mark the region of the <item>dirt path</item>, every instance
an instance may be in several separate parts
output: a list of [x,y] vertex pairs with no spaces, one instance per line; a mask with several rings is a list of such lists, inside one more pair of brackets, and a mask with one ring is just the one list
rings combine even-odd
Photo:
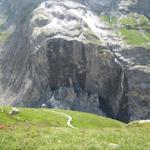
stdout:
[[67,122],[68,127],[73,128],[77,128],[70,123],[73,121],[73,120],[71,116],[67,114],[62,112],[54,111],[48,110],[51,112],[57,113],[61,115],[66,117],[68,119]]

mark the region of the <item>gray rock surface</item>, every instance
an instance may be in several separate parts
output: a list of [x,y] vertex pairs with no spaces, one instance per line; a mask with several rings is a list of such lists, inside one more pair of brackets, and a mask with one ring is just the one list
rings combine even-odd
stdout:
[[9,113],[9,115],[15,115],[20,113],[20,110],[16,108],[12,108],[12,109]]
[[150,117],[150,82],[149,73],[150,75],[149,49],[141,47],[129,47],[120,36],[114,33],[111,28],[107,25],[92,11],[104,14],[123,15],[130,12],[138,12],[142,14],[149,15],[149,1],[147,0],[147,5],[139,1],[109,0],[102,1],[96,0],[81,0],[75,1],[67,0],[63,1],[59,0],[51,0],[44,2],[41,0],[28,0],[20,2],[20,0],[7,0],[2,3],[6,8],[10,8],[10,14],[5,24],[8,29],[14,26],[14,32],[6,44],[1,50],[2,51],[0,65],[1,65],[0,74],[0,105],[9,105],[31,107],[41,107],[42,104],[46,104],[49,107],[55,107],[90,112],[114,118],[125,121],[140,119],[146,119]]
[[150,93],[150,53],[148,49],[143,48],[139,47],[140,48],[133,48],[129,50],[124,50],[119,53],[116,53],[120,61],[123,65],[125,69],[125,72],[127,76],[128,80],[128,93],[129,105],[128,103],[129,109],[130,118],[131,120],[146,119],[150,117]]

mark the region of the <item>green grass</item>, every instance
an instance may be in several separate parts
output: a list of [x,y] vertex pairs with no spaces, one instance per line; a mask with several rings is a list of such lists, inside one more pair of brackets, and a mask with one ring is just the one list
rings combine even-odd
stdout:
[[150,123],[149,122],[141,123],[137,121],[134,121],[126,125],[127,127],[136,128],[134,127],[146,128],[150,128]]
[[[138,46],[149,47],[150,39],[150,20],[146,17],[143,15],[135,13],[130,13],[130,14],[123,16],[120,18],[118,18],[114,16],[101,15],[100,18],[110,27],[114,30],[116,34],[121,36],[128,45],[134,46]],[[140,32],[142,31],[143,33]]]
[[3,150],[58,150],[113,150],[113,149],[110,144],[112,143],[120,145],[119,146],[118,150],[149,150],[150,144],[150,138],[149,134],[150,132],[150,128],[133,128],[111,129],[95,129],[91,130],[87,129],[75,129],[75,130],[67,128],[53,128],[43,127],[39,128],[34,126],[23,126],[17,127],[19,126],[15,127],[11,127],[7,129],[3,130],[0,130],[0,149]]
[[119,20],[120,25],[129,25],[133,27],[135,26],[139,26],[148,25],[150,21],[148,18],[143,15],[135,13],[131,13],[123,17]]
[[126,17],[120,19],[119,22],[121,25],[126,25],[135,26],[137,24],[137,20],[134,18],[126,16]]
[[139,17],[140,21],[141,26],[142,25],[146,24],[146,26],[149,22],[150,24],[150,20],[146,17],[142,15]]
[[150,33],[145,33],[145,34],[149,40],[150,43]]
[[[73,125],[80,128],[95,128],[114,127],[120,127],[124,124],[118,121],[102,117],[98,116],[93,114],[85,113],[63,110],[55,110],[57,113],[51,111],[55,111],[52,109],[33,109],[23,108],[19,108],[21,112],[19,114],[15,115],[10,115],[8,114],[11,109],[11,107],[6,107],[4,108],[5,112],[0,112],[1,119],[0,120],[0,124],[9,125],[9,124],[13,125],[24,124],[30,124],[35,125],[40,124],[51,127],[67,127],[66,121],[68,120],[63,116],[59,114],[59,112],[64,112],[73,117]],[[2,108],[1,108],[2,110],[4,109]]]
[[[22,111],[18,114],[13,116],[8,115],[8,113],[11,109],[11,107],[0,107],[1,110],[5,110],[5,112],[0,112],[0,125],[5,125],[5,128],[0,128],[0,150],[111,150],[115,149],[120,150],[149,150],[150,144],[150,125],[142,126],[128,126],[118,121],[94,115],[88,113],[84,113],[72,111],[60,110],[55,110],[59,113],[50,112],[54,110],[41,109],[32,109],[18,108]],[[73,120],[72,124],[78,127],[74,129],[69,128],[66,124],[66,118],[62,115],[59,114],[60,111],[68,114],[72,116]],[[118,146],[113,146],[114,143]]]
[[[120,25],[124,25],[125,25],[123,29],[123,26],[122,27],[120,30],[121,35],[122,35],[127,42],[127,44],[135,46],[144,46],[144,47],[150,42],[150,38],[149,34],[150,28],[149,26],[150,20],[143,15],[138,14],[134,13],[133,15],[132,13],[127,16],[123,17],[119,20]],[[127,30],[126,25],[130,26],[130,29],[128,29]],[[144,33],[141,33],[140,29],[144,30],[142,32]]]
[[150,39],[148,39],[145,37],[144,37],[142,33],[139,32],[141,31],[135,30],[131,29],[133,30],[131,30],[123,28],[123,29],[120,30],[121,35],[122,35],[125,40],[125,42],[126,40],[128,44],[131,45],[139,46],[147,43],[150,42]]
[[116,26],[117,20],[118,19],[114,16],[102,15],[101,17],[100,15],[100,19],[105,22],[105,23],[111,27],[112,27]]
[[[60,117],[60,114],[55,113],[47,110],[35,109],[19,108],[21,112],[19,114],[15,115],[10,115],[8,114],[11,109],[11,107],[6,107],[4,108],[5,112],[0,112],[1,119],[0,120],[0,124],[9,125],[20,125],[24,124],[37,125],[41,125],[53,127],[67,127],[66,122],[66,118],[64,117]],[[3,109],[2,107],[1,109]]]
[[73,125],[77,126],[75,127],[84,128],[101,128],[116,127],[120,127],[124,125],[123,123],[109,118],[102,117],[92,114],[88,113],[76,112],[68,110],[69,111],[65,110],[60,110],[58,111],[64,112],[72,116],[73,118]]
[[6,31],[2,31],[4,32],[0,32],[0,43],[3,42],[5,42],[8,38],[10,35],[10,33]]

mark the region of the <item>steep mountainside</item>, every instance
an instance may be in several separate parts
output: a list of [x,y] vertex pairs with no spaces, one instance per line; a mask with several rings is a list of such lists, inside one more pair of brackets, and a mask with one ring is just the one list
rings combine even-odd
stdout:
[[67,0],[63,1],[59,0],[28,0],[24,1],[16,0],[0,0],[0,32],[1,65],[0,74],[0,105],[13,105],[29,107],[39,107],[44,103],[49,107],[56,107],[91,112],[125,121],[150,118],[150,35],[150,4],[149,0],[140,1],[140,0],[78,0]]

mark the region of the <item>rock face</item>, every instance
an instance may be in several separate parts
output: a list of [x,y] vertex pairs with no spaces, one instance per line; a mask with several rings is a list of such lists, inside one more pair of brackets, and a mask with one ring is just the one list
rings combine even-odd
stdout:
[[129,110],[130,118],[131,120],[146,119],[150,117],[150,111],[149,113],[150,103],[150,95],[149,97],[150,91],[150,65],[149,67],[150,61],[149,62],[150,55],[149,50],[139,47],[141,48],[134,48],[127,51],[128,50],[121,51],[117,57],[120,58],[120,62],[124,65],[125,70],[128,80],[128,90]]
[[[31,18],[26,21],[16,32],[16,33],[10,42],[10,47],[8,47],[4,54],[2,69],[2,84],[4,89],[7,89],[6,95],[12,99],[1,101],[2,104],[7,104],[30,107],[38,107],[44,103],[51,107],[58,107],[70,109],[80,110],[102,114],[106,113],[110,116],[115,118],[118,116],[124,95],[125,91],[124,84],[124,73],[120,64],[111,51],[106,49],[106,46],[101,46],[101,39],[93,32],[101,32],[102,30],[99,26],[105,26],[100,22],[96,16],[95,16],[82,5],[74,2],[49,1],[45,3],[41,3],[38,8],[33,11]],[[14,45],[14,40],[18,42]],[[22,33],[21,37],[18,36]],[[101,24],[95,24],[99,22]]]
[[[130,120],[141,119],[146,119],[150,117],[149,80],[149,58],[147,50],[144,48],[128,47],[122,38],[114,33],[111,28],[94,13],[92,11],[109,14],[125,14],[131,11],[136,11],[148,14],[147,7],[140,4],[140,1],[107,0],[103,1],[95,0],[81,0],[75,1],[67,0],[63,1],[59,0],[51,0],[47,1],[39,0],[28,0],[20,2],[20,0],[7,0],[4,5],[11,10],[11,14],[5,23],[7,27],[15,24],[15,31],[2,49],[0,65],[0,105],[8,105],[30,107],[40,107],[44,104],[49,107],[55,107],[90,112],[115,118],[126,122]],[[140,11],[145,7],[145,12]],[[136,9],[132,9],[136,6]]]

